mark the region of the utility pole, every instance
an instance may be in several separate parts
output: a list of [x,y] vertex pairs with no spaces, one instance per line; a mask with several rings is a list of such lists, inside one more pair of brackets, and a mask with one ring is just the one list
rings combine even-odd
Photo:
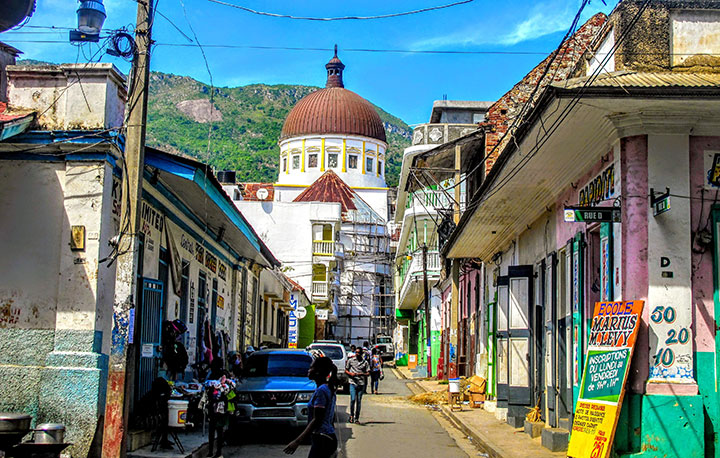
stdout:
[[424,302],[424,306],[426,325],[426,346],[427,368],[427,376],[432,378],[431,338],[432,340],[431,329],[430,298],[428,289],[427,266],[427,257],[428,251],[426,243],[423,243],[422,251],[423,273]]
[[135,30],[136,52],[131,70],[124,163],[124,178],[122,182],[122,200],[121,217],[115,287],[112,338],[109,365],[107,395],[103,435],[102,456],[108,458],[120,458],[126,456],[127,432],[130,400],[127,395],[129,386],[134,381],[134,338],[137,304],[138,255],[142,190],[146,128],[151,36],[152,0],[137,0],[137,24]]

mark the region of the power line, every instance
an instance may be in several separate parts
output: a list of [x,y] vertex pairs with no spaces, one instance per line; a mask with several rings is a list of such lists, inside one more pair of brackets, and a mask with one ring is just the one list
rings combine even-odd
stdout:
[[475,0],[464,0],[444,5],[419,9],[405,12],[387,14],[370,16],[354,16],[332,17],[307,17],[257,11],[250,8],[218,0],[208,0],[208,1],[230,7],[242,10],[253,14],[277,18],[298,20],[321,21],[361,20],[368,20],[383,19],[411,15],[421,13],[453,7],[473,2]]

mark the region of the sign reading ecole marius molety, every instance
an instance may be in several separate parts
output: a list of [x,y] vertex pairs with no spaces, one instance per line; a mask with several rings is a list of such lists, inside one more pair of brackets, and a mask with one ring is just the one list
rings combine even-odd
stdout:
[[591,324],[590,333],[579,397],[576,406],[567,456],[574,458],[604,458],[609,456],[618,418],[624,395],[625,384],[635,343],[644,303],[643,301],[628,301],[624,302],[600,302],[596,303]]

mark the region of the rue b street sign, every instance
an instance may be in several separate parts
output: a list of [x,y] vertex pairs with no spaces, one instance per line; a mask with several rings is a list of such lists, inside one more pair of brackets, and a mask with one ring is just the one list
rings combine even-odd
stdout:
[[582,222],[586,223],[601,222],[621,222],[621,209],[618,207],[565,207],[564,212],[564,222]]

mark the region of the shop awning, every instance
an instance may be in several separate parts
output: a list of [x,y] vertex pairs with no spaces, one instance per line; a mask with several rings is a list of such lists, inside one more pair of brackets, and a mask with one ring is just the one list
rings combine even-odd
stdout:
[[153,169],[150,173],[151,180],[167,188],[169,197],[175,196],[174,205],[181,207],[194,216],[194,220],[200,227],[204,227],[209,236],[218,240],[239,257],[245,258],[266,266],[280,266],[279,262],[274,256],[223,190],[220,184],[212,173],[210,167],[194,160],[166,153],[154,148],[146,147],[145,158],[145,165]]
[[[561,194],[571,186],[577,186],[576,181],[611,150],[614,143],[621,137],[651,133],[684,133],[696,135],[716,135],[720,121],[720,87],[714,82],[705,87],[651,86],[652,81],[641,87],[622,87],[615,85],[611,76],[605,76],[601,81],[587,86],[577,79],[551,86],[539,101],[526,123],[518,129],[515,142],[510,142],[469,204],[457,227],[443,248],[443,254],[449,258],[479,258],[488,262],[497,251],[506,249],[516,237],[557,204]],[[572,105],[572,111],[565,112]]]

